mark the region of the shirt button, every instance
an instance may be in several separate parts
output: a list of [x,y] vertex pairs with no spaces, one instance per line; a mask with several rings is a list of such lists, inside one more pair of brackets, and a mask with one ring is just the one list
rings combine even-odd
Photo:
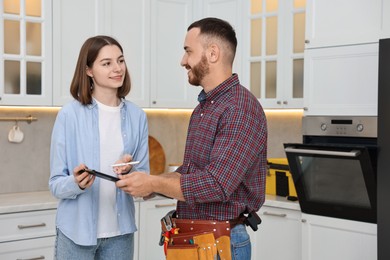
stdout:
[[199,114],[202,116],[200,117],[203,117],[203,113]]
[[212,100],[211,103],[212,104],[215,102]]

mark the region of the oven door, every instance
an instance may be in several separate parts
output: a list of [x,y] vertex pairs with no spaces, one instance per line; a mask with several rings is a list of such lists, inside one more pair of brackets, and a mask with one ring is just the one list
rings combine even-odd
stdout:
[[297,192],[302,212],[312,214],[367,222],[376,223],[376,176],[370,158],[369,150],[364,146],[345,145],[341,146],[335,145],[303,144],[284,144],[285,149],[291,173],[293,177]]

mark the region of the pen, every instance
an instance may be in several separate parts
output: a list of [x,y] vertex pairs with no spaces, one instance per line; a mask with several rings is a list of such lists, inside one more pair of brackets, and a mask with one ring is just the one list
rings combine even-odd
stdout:
[[128,165],[134,165],[139,163],[141,161],[133,161],[125,163],[120,163],[111,165],[112,167],[116,167]]

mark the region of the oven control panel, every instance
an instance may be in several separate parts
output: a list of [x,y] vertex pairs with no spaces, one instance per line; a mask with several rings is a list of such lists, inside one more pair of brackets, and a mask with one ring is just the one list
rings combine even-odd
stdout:
[[303,117],[302,124],[303,135],[333,136],[348,136],[355,137],[353,136],[366,137],[377,137],[377,117],[369,116],[354,117],[328,116],[307,116]]

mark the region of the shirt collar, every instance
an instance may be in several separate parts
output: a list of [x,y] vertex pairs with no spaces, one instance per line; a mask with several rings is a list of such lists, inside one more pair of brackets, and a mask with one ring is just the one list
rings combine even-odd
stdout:
[[239,84],[238,74],[231,74],[233,75],[220,84],[215,88],[209,92],[207,93],[203,90],[199,93],[198,98],[198,102],[202,103],[203,101],[215,99],[217,97],[221,94],[228,90],[235,85]]
[[[95,98],[92,98],[92,103],[87,105],[88,108],[91,109],[98,105],[97,100],[96,102]],[[125,99],[126,98],[121,98],[121,100],[119,106],[122,108],[126,106]]]

